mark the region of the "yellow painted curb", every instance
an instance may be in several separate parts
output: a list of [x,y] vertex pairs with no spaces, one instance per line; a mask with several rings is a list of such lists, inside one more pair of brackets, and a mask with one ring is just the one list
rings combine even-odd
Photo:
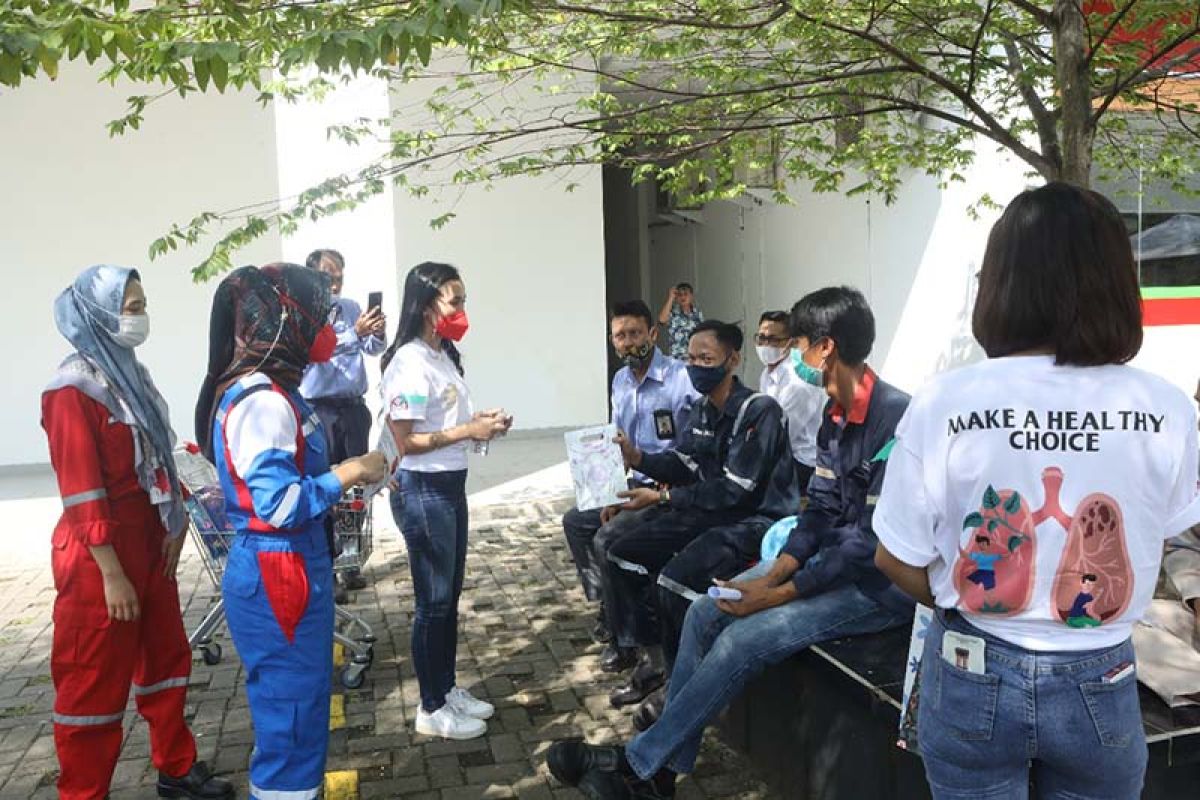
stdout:
[[335,642],[333,646],[333,663],[335,668],[339,668],[345,665],[345,647],[339,642]]
[[345,771],[330,771],[325,774],[324,787],[324,800],[358,800],[358,774],[356,770],[347,770]]
[[330,698],[330,713],[329,730],[332,731],[344,728],[346,723],[345,708],[345,700],[344,695],[338,694],[333,694]]

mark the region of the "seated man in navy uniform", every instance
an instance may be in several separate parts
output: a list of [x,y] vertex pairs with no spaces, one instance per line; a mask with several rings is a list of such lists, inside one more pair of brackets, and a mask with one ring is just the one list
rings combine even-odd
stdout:
[[662,714],[651,726],[624,746],[593,746],[576,739],[556,742],[547,753],[550,770],[561,783],[580,787],[588,798],[623,800],[674,797],[676,774],[692,772],[705,727],[766,667],[824,640],[875,632],[912,623],[912,602],[873,563],[878,540],[872,529],[873,512],[896,427],[908,404],[909,396],[879,379],[865,362],[874,341],[874,318],[860,291],[835,286],[806,295],[791,311],[791,325],[799,350],[792,363],[802,379],[822,385],[831,399],[819,430],[816,464],[805,509],[779,557],[763,562],[724,586],[741,591],[740,600],[697,599],[688,611]]
[[640,647],[647,656],[626,685],[613,692],[611,699],[616,706],[638,703],[661,685],[678,641],[679,629],[688,606],[710,586],[713,579],[735,576],[758,558],[762,536],[774,521],[797,512],[800,494],[782,410],[774,399],[751,391],[735,375],[741,362],[742,332],[735,325],[713,320],[698,324],[689,341],[688,376],[703,399],[696,403],[675,447],[657,454],[644,452],[625,436],[618,437],[628,466],[670,488],[638,488],[627,492],[621,516],[632,515],[609,545],[603,571],[603,591],[609,624],[619,656],[631,667]]
[[[612,422],[631,438],[637,447],[647,452],[660,452],[674,445],[678,430],[685,426],[691,407],[698,397],[689,380],[683,364],[663,353],[657,346],[658,329],[653,323],[650,309],[643,301],[633,300],[614,304],[610,324],[610,343],[623,365],[613,376],[611,390]],[[587,599],[598,604],[602,601],[601,566],[605,561],[608,545],[631,515],[616,516],[614,508],[584,511],[572,507],[563,518],[564,533]],[[592,636],[598,642],[608,644],[611,640],[602,603]],[[601,667],[612,672],[620,666],[612,648],[606,648]],[[653,486],[653,480],[635,471],[629,486]]]

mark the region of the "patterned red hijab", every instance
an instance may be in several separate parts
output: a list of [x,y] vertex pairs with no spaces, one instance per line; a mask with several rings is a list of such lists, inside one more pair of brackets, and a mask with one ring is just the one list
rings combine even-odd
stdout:
[[214,410],[223,394],[235,381],[253,372],[264,373],[285,389],[296,390],[309,360],[309,351],[317,335],[327,323],[332,303],[329,275],[294,264],[276,263],[259,268],[248,266],[234,271],[221,282],[215,293],[210,320],[210,340],[208,369],[196,408],[196,436],[203,449],[210,455],[209,441]]

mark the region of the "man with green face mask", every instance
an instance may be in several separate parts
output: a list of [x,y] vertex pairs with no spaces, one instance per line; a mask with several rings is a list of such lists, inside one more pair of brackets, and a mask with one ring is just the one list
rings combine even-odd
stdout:
[[[656,346],[658,329],[653,325],[650,309],[643,301],[637,300],[614,304],[610,325],[610,343],[623,365],[612,378],[612,420],[619,430],[627,431],[640,448],[652,453],[660,452],[673,445],[698,395],[689,381],[683,364],[663,354]],[[608,544],[628,518],[617,517],[614,509],[583,511],[573,508],[563,518],[564,532],[586,596],[590,602],[601,602],[600,568]],[[611,640],[602,606],[592,635],[598,642],[607,643]],[[630,487],[654,486],[653,480],[635,471]],[[611,670],[619,666],[611,649],[604,657],[605,668]]]

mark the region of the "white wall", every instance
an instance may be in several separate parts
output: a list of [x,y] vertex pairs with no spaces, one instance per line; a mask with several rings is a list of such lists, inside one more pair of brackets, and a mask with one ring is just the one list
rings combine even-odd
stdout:
[[[937,371],[977,358],[969,326],[974,280],[990,226],[998,213],[982,210],[977,220],[968,211],[984,192],[1006,199],[1024,188],[1023,170],[996,156],[985,146],[966,183],[941,189],[935,180],[919,174],[910,175],[891,206],[878,197],[846,197],[834,194],[813,194],[798,184],[792,187],[793,206],[782,206],[749,198],[707,205],[692,225],[652,227],[652,297],[658,302],[669,284],[688,279],[696,286],[698,302],[707,316],[742,322],[748,337],[756,329],[758,317],[763,310],[787,310],[804,294],[828,285],[846,284],[863,290],[877,318],[877,340],[870,360],[891,382],[911,390]],[[745,352],[745,378],[754,384],[761,370],[749,342]]]
[[[499,180],[489,188],[436,190],[420,199],[402,191],[395,191],[395,230],[400,286],[409,268],[423,261],[443,261],[459,267],[466,286],[470,330],[461,346],[468,381],[476,407],[504,406],[514,416],[517,429],[577,426],[607,419],[606,324],[602,191],[600,169],[574,170],[569,179],[579,187],[568,194],[561,174]],[[421,93],[433,91],[432,80],[421,86],[393,87],[392,109],[403,110],[409,126]],[[428,221],[448,211],[457,215],[448,225],[435,231]],[[499,103],[537,102],[531,94],[523,98],[509,93]],[[434,171],[415,180],[438,183],[440,174]],[[449,171],[440,176],[448,182]]]
[[[212,286],[194,286],[188,274],[200,251],[174,253],[150,264],[147,246],[173,223],[186,221],[201,210],[222,210],[277,196],[273,114],[249,97],[235,94],[168,98],[151,106],[141,130],[110,139],[104,123],[123,114],[125,97],[143,90],[129,85],[101,85],[87,67],[71,65],[53,82],[43,79],[0,93],[0,171],[5,183],[0,199],[0,228],[9,292],[0,328],[5,344],[0,360],[0,405],[5,417],[5,436],[0,439],[0,465],[39,463],[49,460],[40,426],[39,393],[69,348],[52,324],[51,302],[82,268],[101,262],[140,267],[148,296],[153,334],[140,352],[172,408],[173,423],[182,437],[192,438],[192,409],[206,363],[208,310]],[[279,258],[279,240],[268,236],[240,256],[249,264]]]

